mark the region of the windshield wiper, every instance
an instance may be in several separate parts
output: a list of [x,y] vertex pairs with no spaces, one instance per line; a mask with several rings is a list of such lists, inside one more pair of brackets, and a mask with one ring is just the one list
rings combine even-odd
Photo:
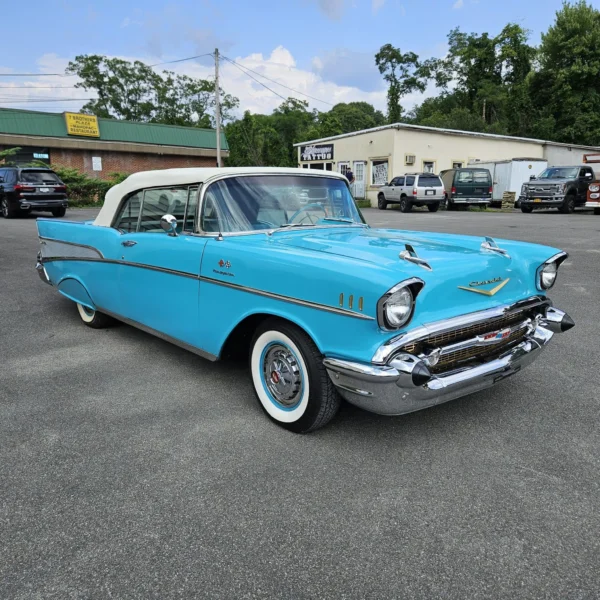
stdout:
[[360,224],[350,218],[338,217],[324,217],[319,220],[323,221],[327,221],[340,222],[354,224]]
[[287,223],[279,226],[277,229],[287,228],[298,227],[309,227],[314,226],[314,224],[300,223]]

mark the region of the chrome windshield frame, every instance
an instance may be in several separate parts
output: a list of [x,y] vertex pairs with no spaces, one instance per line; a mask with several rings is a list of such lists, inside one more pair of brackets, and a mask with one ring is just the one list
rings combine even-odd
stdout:
[[[268,235],[281,230],[287,231],[296,229],[299,230],[304,230],[357,227],[364,228],[369,228],[351,192],[347,179],[334,175],[330,175],[326,172],[297,173],[289,174],[290,173],[281,174],[265,171],[266,172],[248,173],[229,173],[216,175],[207,179],[201,184],[196,227],[196,235],[203,237],[217,238],[222,237],[229,237],[258,234]],[[353,201],[356,210],[362,222],[346,223],[342,224],[338,223],[330,225],[308,225],[304,227],[295,228],[287,227],[268,228],[257,230],[233,232],[206,232],[201,229],[201,216],[203,213],[206,193],[210,185],[218,181],[231,178],[248,177],[266,177],[264,176],[279,177],[318,177],[331,179],[344,182],[349,194]]]

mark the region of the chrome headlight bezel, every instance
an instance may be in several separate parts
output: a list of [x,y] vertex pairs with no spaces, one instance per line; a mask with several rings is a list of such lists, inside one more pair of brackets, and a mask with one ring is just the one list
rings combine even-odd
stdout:
[[600,190],[600,185],[598,184],[590,184],[588,189],[589,189],[590,192],[599,192]]
[[[386,331],[396,331],[409,323],[413,316],[415,307],[416,298],[426,283],[420,278],[414,277],[399,283],[384,294],[379,300],[377,304],[377,319],[380,328]],[[404,319],[400,322],[392,323],[388,315],[389,313],[390,302],[403,291],[407,291],[410,295],[410,303]]]
[[[550,289],[555,285],[558,275],[558,269],[562,263],[568,258],[568,254],[565,252],[560,252],[541,264],[536,271],[536,288],[541,291],[546,291]],[[554,277],[549,283],[544,281],[543,275],[554,272]]]

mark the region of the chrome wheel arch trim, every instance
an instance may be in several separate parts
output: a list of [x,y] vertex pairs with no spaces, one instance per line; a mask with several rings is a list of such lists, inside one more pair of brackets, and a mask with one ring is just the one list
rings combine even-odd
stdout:
[[416,327],[409,331],[396,336],[380,346],[373,356],[372,363],[379,365],[384,365],[396,351],[407,344],[417,341],[422,338],[447,331],[506,315],[524,308],[534,308],[538,306],[552,306],[550,299],[545,296],[538,295],[510,304],[505,304],[492,308],[465,314],[447,319],[424,324]]

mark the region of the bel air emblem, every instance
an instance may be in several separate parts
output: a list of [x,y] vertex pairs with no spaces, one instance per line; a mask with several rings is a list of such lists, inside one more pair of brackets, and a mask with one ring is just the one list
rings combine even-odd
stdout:
[[[469,287],[458,286],[458,290],[459,289],[472,292],[477,293],[488,296],[493,296],[507,284],[511,280],[507,278],[504,281],[501,277],[497,277],[492,279],[484,281],[474,281],[469,283]],[[493,288],[487,290],[485,289],[477,289],[477,288],[497,283]]]

